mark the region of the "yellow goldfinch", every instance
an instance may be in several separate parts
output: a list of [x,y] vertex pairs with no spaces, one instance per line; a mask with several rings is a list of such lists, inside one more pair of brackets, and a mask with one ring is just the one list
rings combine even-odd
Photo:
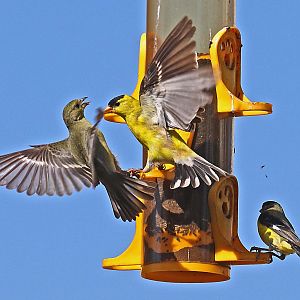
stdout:
[[219,178],[216,171],[222,175],[226,175],[225,171],[209,162],[190,149],[174,128],[189,131],[192,126],[192,122],[197,116],[197,112],[212,101],[215,87],[215,83],[210,63],[202,63],[198,65],[195,47],[195,41],[191,40],[196,30],[191,21],[185,16],[171,32],[160,47],[149,66],[140,88],[140,95],[139,100],[127,95],[118,96],[110,101],[104,113],[114,113],[124,118],[133,134],[148,150],[148,161],[142,172],[149,172],[152,168],[168,163],[175,165],[175,176],[170,188],[186,187],[190,185],[195,188],[200,185],[200,177],[207,185],[211,184],[211,178],[218,182]]
[[69,131],[69,137],[64,140],[58,142],[42,145],[34,146],[30,149],[25,150],[0,156],[0,186],[5,186],[9,189],[16,189],[18,193],[26,191],[28,195],[47,195],[51,196],[55,194],[61,196],[65,194],[69,195],[75,190],[80,191],[83,186],[89,187],[96,186],[101,182],[105,186],[110,198],[114,214],[116,218],[120,218],[124,221],[132,221],[145,207],[138,197],[149,200],[153,198],[155,188],[153,184],[129,177],[120,167],[116,159],[110,150],[102,133],[96,127],[100,120],[93,126],[84,116],[84,111],[89,102],[84,102],[87,97],[73,100],[66,105],[63,111],[63,119]]
[[281,259],[284,259],[286,255],[290,254],[295,253],[300,257],[300,240],[296,234],[294,229],[292,225],[286,217],[282,208],[280,204],[274,201],[268,201],[264,202],[260,211],[260,215],[257,222],[258,226],[258,231],[261,238],[265,244],[269,246],[269,249],[254,247],[251,248],[251,251],[263,251],[261,250],[272,251],[274,250],[282,255],[279,256],[273,253],[271,254]]

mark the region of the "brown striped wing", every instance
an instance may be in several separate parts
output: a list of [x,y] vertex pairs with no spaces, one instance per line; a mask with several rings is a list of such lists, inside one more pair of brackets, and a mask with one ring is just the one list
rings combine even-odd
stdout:
[[19,193],[26,191],[29,196],[34,194],[41,195],[47,194],[51,196],[55,194],[61,196],[65,194],[71,195],[73,190],[80,191],[83,186],[90,187],[92,182],[90,170],[88,166],[79,164],[68,149],[66,140],[57,143],[35,146],[29,149],[0,156],[0,186],[5,186],[9,189],[16,189]]

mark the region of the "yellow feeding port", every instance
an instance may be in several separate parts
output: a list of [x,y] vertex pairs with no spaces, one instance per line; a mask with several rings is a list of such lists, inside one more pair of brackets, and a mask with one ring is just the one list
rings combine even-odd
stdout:
[[237,179],[233,176],[227,176],[229,177],[224,177],[218,182],[214,184],[209,193],[209,197],[208,201],[212,222],[212,229],[214,238],[215,250],[215,259],[217,262],[221,262],[233,265],[258,264],[269,263],[271,262],[271,255],[264,253],[259,254],[250,252],[244,247],[240,241],[238,234],[238,184]]
[[239,30],[235,27],[227,27],[220,30],[214,37],[210,49],[210,57],[216,81],[217,105],[217,111],[224,116],[232,115],[236,117],[241,116],[252,116],[263,115],[272,113],[272,106],[270,103],[260,102],[252,102],[245,96],[241,86],[241,36]]
[[119,270],[140,270],[141,268],[143,257],[143,245],[142,241],[143,231],[143,217],[139,216],[136,220],[136,231],[133,239],[131,243],[127,249],[123,253],[116,257],[112,258],[107,258],[102,261],[102,266],[104,269]]

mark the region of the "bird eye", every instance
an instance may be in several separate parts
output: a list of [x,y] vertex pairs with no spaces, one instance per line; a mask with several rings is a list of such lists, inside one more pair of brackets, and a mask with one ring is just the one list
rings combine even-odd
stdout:
[[116,102],[115,105],[115,106],[119,106],[120,104],[120,102]]
[[80,107],[79,103],[77,103],[74,107],[75,109],[79,109]]

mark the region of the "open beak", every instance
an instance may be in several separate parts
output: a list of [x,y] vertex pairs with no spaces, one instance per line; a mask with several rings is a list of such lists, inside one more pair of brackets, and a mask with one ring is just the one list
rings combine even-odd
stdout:
[[85,102],[85,100],[89,97],[84,97],[80,99],[81,103],[81,107],[84,109],[91,103],[88,101]]

